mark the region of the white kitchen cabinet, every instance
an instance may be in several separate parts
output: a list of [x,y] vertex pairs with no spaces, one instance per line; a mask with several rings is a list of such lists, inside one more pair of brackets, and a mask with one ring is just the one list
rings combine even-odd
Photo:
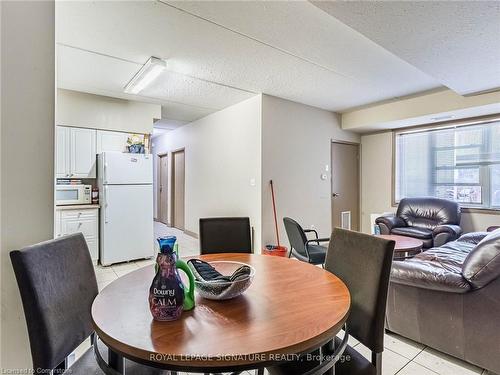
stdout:
[[56,129],[56,178],[68,178],[70,173],[70,128],[66,127],[57,126]]
[[56,178],[96,178],[96,130],[92,129],[57,126],[56,133]]
[[92,129],[76,128],[70,128],[70,170],[71,178],[96,178],[96,130]]
[[127,141],[129,134],[122,132],[101,130],[97,130],[97,154],[104,152],[113,151],[120,152],[124,152],[127,145]]
[[93,263],[97,265],[99,252],[98,243],[99,236],[98,213],[98,208],[94,206],[88,208],[70,209],[69,206],[62,208],[56,208],[55,225],[55,238],[80,232],[84,235]]

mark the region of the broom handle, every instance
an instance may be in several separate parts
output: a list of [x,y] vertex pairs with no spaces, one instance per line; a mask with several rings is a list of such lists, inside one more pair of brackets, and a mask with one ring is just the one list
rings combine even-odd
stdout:
[[278,248],[280,246],[279,231],[278,232],[277,216],[276,211],[275,198],[274,191],[273,182],[274,181],[270,180],[271,191],[272,195],[273,210],[274,216],[275,226],[277,241]]

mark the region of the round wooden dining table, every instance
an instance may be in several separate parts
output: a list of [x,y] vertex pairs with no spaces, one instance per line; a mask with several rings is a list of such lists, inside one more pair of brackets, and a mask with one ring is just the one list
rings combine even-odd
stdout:
[[244,294],[231,300],[221,301],[208,300],[197,295],[195,308],[182,314],[181,318],[175,321],[163,322],[153,320],[148,303],[149,288],[154,276],[154,266],[150,265],[124,275],[107,286],[98,294],[93,303],[91,312],[94,329],[99,338],[108,348],[108,364],[120,373],[124,358],[146,365],[174,371],[217,373],[262,368],[282,362],[286,356],[310,352],[330,342],[341,329],[347,318],[350,307],[350,295],[346,286],[338,277],[323,269],[304,262],[286,258],[265,255],[226,253],[198,256],[205,261],[236,261],[251,265],[256,271],[252,284]]

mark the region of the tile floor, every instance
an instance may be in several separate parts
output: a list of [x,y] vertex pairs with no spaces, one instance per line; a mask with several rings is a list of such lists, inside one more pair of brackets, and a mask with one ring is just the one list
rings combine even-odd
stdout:
[[[394,334],[386,334],[385,341],[385,349],[383,355],[383,375],[470,375],[474,374],[487,375],[496,375],[480,368],[469,364],[415,342]],[[120,264],[107,267],[96,266],[95,270],[100,291],[108,284],[119,277],[140,267],[153,264],[154,260],[150,259]],[[179,242],[179,251],[183,256],[199,254],[199,240],[185,234],[181,231],[155,222],[155,237],[166,235],[176,235]],[[369,350],[353,339],[348,342],[367,358],[372,358]],[[88,348],[88,341],[75,351],[77,355]]]

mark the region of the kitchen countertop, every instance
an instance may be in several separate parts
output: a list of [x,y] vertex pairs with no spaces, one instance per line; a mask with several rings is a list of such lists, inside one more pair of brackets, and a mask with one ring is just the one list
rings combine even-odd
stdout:
[[76,210],[87,209],[93,209],[100,208],[100,205],[98,204],[82,204],[78,205],[66,205],[56,206],[56,210],[73,210],[78,209]]

